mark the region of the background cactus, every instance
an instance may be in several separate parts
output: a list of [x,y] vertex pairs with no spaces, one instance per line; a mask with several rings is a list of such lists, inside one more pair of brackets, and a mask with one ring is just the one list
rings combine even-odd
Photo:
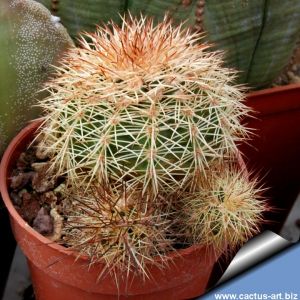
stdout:
[[182,1],[187,3],[183,5],[177,3],[179,1],[170,0],[162,1],[158,0],[142,1],[115,0],[111,1],[97,0],[78,1],[66,0],[37,0],[47,7],[53,14],[58,16],[61,18],[62,22],[68,29],[73,38],[77,37],[81,31],[94,31],[97,23],[98,25],[101,21],[105,23],[111,20],[120,25],[122,22],[121,17],[129,10],[132,14],[137,16],[141,13],[147,15],[156,16],[158,20],[162,20],[166,12],[169,11],[173,18],[180,22],[187,19],[187,24],[193,25],[195,21],[195,16],[194,9],[196,6],[196,1]]
[[51,72],[50,65],[55,63],[58,57],[66,47],[72,45],[72,41],[63,27],[56,20],[52,18],[49,11],[40,4],[34,1],[28,0],[12,0],[2,2],[0,21],[1,30],[0,37],[1,41],[0,58],[1,83],[0,102],[0,138],[1,142],[0,149],[0,154],[4,149],[6,144],[15,134],[19,130],[23,127],[25,122],[37,116],[39,109],[31,107],[36,103],[37,91],[41,88],[41,84],[48,78]]
[[288,63],[299,38],[300,24],[300,2],[296,0],[289,0],[283,2],[279,0],[229,0],[225,1],[211,0],[206,0],[203,18],[203,27],[208,33],[207,37],[209,41],[215,43],[217,49],[222,49],[226,51],[226,64],[240,71],[239,81],[255,87],[261,87],[270,84]]
[[8,31],[8,21],[5,17],[8,7],[7,2],[0,2],[0,39],[1,43],[0,56],[0,104],[0,156],[3,149],[4,149],[5,143],[8,139],[8,133],[6,133],[6,127],[11,121],[11,116],[9,113],[10,109],[10,105],[8,99],[11,95],[15,93],[16,87],[16,72],[12,69],[10,65],[9,58],[10,53],[15,51],[15,46]]
[[120,183],[124,180],[132,187],[141,187],[146,191],[155,195],[159,190],[174,191],[194,182],[205,170],[211,162],[237,153],[237,143],[247,135],[247,129],[240,124],[241,117],[247,115],[248,109],[242,102],[243,96],[240,89],[232,85],[235,72],[222,67],[222,54],[205,51],[207,47],[196,43],[200,38],[199,34],[189,34],[180,27],[173,27],[167,19],[156,27],[150,19],[128,19],[121,28],[112,23],[112,30],[107,27],[99,28],[96,33],[86,35],[91,42],[81,41],[82,47],[69,51],[56,77],[48,85],[51,96],[40,102],[46,113],[41,134],[45,142],[39,145],[53,157],[53,168],[57,169],[59,174],[67,173],[68,177],[75,185],[90,183],[95,179],[102,183],[108,182],[109,177]]
[[227,0],[223,1],[213,0],[168,0],[164,1],[158,0],[143,1],[135,0],[116,0],[107,2],[102,0],[94,1],[90,0],[82,2],[81,0],[72,1],[48,0],[39,0],[50,9],[54,8],[55,13],[62,18],[63,23],[70,31],[74,38],[79,31],[93,29],[96,23],[112,19],[116,22],[122,23],[118,14],[122,15],[128,10],[134,15],[139,15],[141,12],[146,15],[153,16],[158,20],[162,20],[166,12],[177,22],[186,21],[185,25],[207,31],[207,41],[215,43],[217,49],[225,50],[227,65],[241,71],[239,75],[239,82],[248,84],[254,87],[262,87],[271,83],[288,63],[299,37],[300,23],[300,2],[296,0],[281,1],[277,0]]

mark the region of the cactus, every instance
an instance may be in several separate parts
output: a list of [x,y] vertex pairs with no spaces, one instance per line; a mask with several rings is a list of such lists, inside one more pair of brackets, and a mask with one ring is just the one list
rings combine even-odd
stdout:
[[95,31],[95,26],[101,22],[107,22],[111,19],[120,24],[121,19],[119,14],[124,14],[126,7],[126,0],[112,0],[108,1],[100,0],[84,0],[86,1],[78,0],[37,0],[41,3],[47,7],[51,11],[53,15],[59,16],[63,25],[67,28],[71,36],[75,40],[79,33],[83,31]]
[[205,2],[203,21],[203,27],[207,34],[207,39],[211,42],[215,43],[217,49],[227,50],[226,60],[227,65],[241,71],[239,81],[255,87],[262,87],[270,84],[288,63],[291,57],[297,41],[300,28],[300,2],[297,0],[289,0],[283,2],[279,0],[256,0],[252,1],[242,0],[229,0],[223,1],[211,0]]
[[130,0],[127,8],[133,13],[139,13],[139,11],[154,16],[158,19],[162,19],[165,11],[168,11],[170,15],[176,20],[187,20],[186,26],[195,26],[195,28],[206,31],[206,40],[210,43],[216,44],[214,49],[226,51],[225,61],[228,66],[240,71],[238,78],[238,83],[246,83],[251,86],[258,88],[263,87],[271,83],[278,75],[288,63],[291,57],[297,41],[300,28],[300,2],[296,0],[281,1],[277,0],[227,0],[223,1],[215,0],[165,1],[154,0],[145,2],[147,1]]
[[[12,91],[16,89],[15,81],[16,83],[16,74],[14,70],[10,67],[9,58],[10,53],[14,50],[15,45],[13,43],[8,31],[8,21],[5,16],[8,6],[6,2],[0,2],[0,39],[1,43],[0,56],[0,116],[0,157],[5,145],[9,138],[9,134],[6,129],[7,124],[10,124],[11,120],[11,116],[8,112],[10,111],[10,104],[7,100],[10,96]],[[8,86],[10,89],[9,91]]]
[[177,24],[184,22],[184,26],[193,27],[196,21],[196,15],[195,13],[197,5],[198,0],[180,0],[182,1],[174,0],[163,0],[165,1],[157,0],[144,1],[132,0],[128,0],[127,3],[127,8],[130,13],[137,16],[141,13],[155,18],[158,22],[162,20],[166,14],[171,17],[174,23]]
[[240,119],[248,113],[248,109],[243,103],[242,89],[232,85],[235,73],[231,70],[222,67],[222,54],[207,52],[207,46],[198,43],[201,36],[197,33],[191,34],[180,27],[173,27],[166,17],[161,24],[154,26],[152,19],[140,18],[128,18],[120,28],[112,22],[112,29],[99,27],[95,34],[87,34],[88,41],[81,39],[81,48],[69,50],[56,77],[47,86],[51,95],[40,103],[47,114],[40,134],[44,141],[40,145],[41,150],[52,156],[53,168],[57,169],[58,174],[67,174],[69,179],[74,185],[89,184],[96,180],[102,183],[107,183],[110,177],[120,183],[125,179],[130,188],[142,186],[143,191],[155,195],[161,190],[172,192],[187,185],[192,186],[199,176],[203,176],[210,163],[237,153],[237,143],[247,136],[247,129],[240,124]]
[[[238,143],[248,137],[248,129],[240,123],[241,118],[249,113],[249,109],[243,104],[243,88],[232,83],[235,77],[235,71],[222,67],[222,53],[209,51],[209,47],[200,43],[201,34],[188,32],[182,25],[174,26],[167,16],[162,23],[155,25],[152,19],[144,17],[136,18],[129,16],[120,27],[113,22],[80,39],[81,47],[69,49],[57,70],[57,76],[47,83],[46,88],[50,95],[39,103],[46,113],[37,135],[37,157],[50,159],[51,171],[66,178],[70,203],[65,203],[63,243],[90,257],[90,264],[104,262],[105,266],[99,278],[108,271],[117,274],[143,274],[146,279],[149,264],[158,263],[154,256],[160,257],[163,265],[168,263],[165,259],[184,235],[189,245],[195,243],[213,244],[218,251],[227,240],[233,247],[242,242],[256,232],[264,205],[260,200],[256,182],[247,180],[242,171],[233,171],[231,166],[239,160]],[[179,224],[185,230],[178,235],[175,230]]]
[[171,17],[179,23],[186,19],[186,25],[193,25],[195,22],[195,15],[194,11],[196,6],[196,0],[184,1],[178,5],[178,1],[171,0],[163,1],[159,0],[151,1],[139,1],[117,0],[110,1],[100,0],[89,0],[85,1],[77,0],[37,0],[44,5],[55,15],[59,16],[73,38],[76,38],[81,31],[94,31],[97,24],[101,22],[105,23],[112,20],[116,23],[121,24],[121,15],[124,15],[128,10],[132,14],[138,16],[142,13],[145,15],[154,16],[159,20],[163,19],[167,11]]
[[173,249],[172,244],[175,236],[170,229],[172,224],[168,213],[162,213],[160,207],[154,207],[140,191],[127,190],[125,184],[121,190],[114,189],[110,186],[97,185],[90,189],[88,193],[84,193],[78,189],[68,196],[71,203],[65,213],[68,220],[63,232],[64,238],[62,242],[71,246],[80,254],[88,255],[90,258],[90,264],[105,262],[105,266],[99,275],[99,279],[108,272],[114,275],[131,272],[136,275],[141,274],[143,279],[148,278],[148,266],[151,264],[157,264],[154,259],[160,257],[161,261],[161,266],[169,264],[165,254]]
[[245,173],[233,166],[224,165],[220,168],[212,168],[206,178],[202,178],[202,182],[198,186],[198,191],[193,193],[183,196],[183,214],[182,218],[183,232],[187,238],[189,243],[196,243],[212,245],[216,251],[221,251],[229,247],[229,251],[240,246],[255,234],[259,232],[259,226],[263,220],[262,213],[268,209],[265,201],[261,196],[263,189],[258,186],[258,179],[249,180]]
[[[0,32],[1,44],[0,54],[1,60],[0,64],[1,78],[1,86],[0,127],[0,137],[1,143],[0,154],[9,140],[19,130],[23,127],[25,122],[37,116],[39,112],[38,108],[33,110],[32,106],[36,103],[37,91],[41,88],[41,84],[49,77],[52,69],[50,65],[55,63],[62,51],[73,43],[64,28],[51,15],[49,11],[40,4],[30,0],[11,0],[1,4],[2,6],[0,19],[1,25],[1,34]],[[45,96],[41,92],[39,97]]]

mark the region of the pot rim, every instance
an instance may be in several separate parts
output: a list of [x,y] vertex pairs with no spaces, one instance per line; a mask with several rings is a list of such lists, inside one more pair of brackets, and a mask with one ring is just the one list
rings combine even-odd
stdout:
[[250,89],[249,93],[245,96],[248,98],[248,97],[252,97],[261,96],[267,94],[272,94],[289,90],[295,90],[300,88],[300,83],[291,83],[293,84],[289,84],[281,86],[277,86],[263,89],[259,90],[255,90],[251,91]]

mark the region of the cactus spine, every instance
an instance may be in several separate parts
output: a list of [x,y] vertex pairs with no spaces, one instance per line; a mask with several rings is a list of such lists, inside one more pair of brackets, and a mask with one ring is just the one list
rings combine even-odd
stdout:
[[174,27],[166,17],[161,24],[154,25],[152,19],[130,17],[123,20],[122,28],[113,23],[108,26],[98,28],[95,34],[86,34],[87,39],[81,38],[81,48],[71,48],[57,71],[57,77],[46,85],[50,95],[40,103],[46,114],[40,130],[38,152],[40,156],[49,156],[58,175],[66,175],[72,201],[71,207],[66,212],[65,242],[81,253],[89,254],[92,263],[105,260],[108,270],[141,271],[147,278],[147,263],[154,263],[154,256],[164,257],[178,240],[174,230],[177,224],[183,225],[183,234],[189,243],[214,244],[217,249],[223,246],[225,240],[233,246],[244,241],[256,231],[264,203],[260,203],[254,183],[245,179],[241,172],[230,171],[238,156],[237,143],[248,137],[248,130],[239,121],[250,111],[243,103],[242,88],[232,85],[236,73],[222,66],[222,57],[220,53],[207,51],[208,46],[199,44],[200,33],[192,33],[180,26]]
[[263,220],[262,214],[267,208],[265,200],[261,198],[262,189],[258,187],[258,183],[256,179],[250,181],[246,174],[234,167],[223,166],[220,168],[212,168],[210,173],[198,186],[198,191],[184,197],[183,205],[184,235],[189,238],[189,243],[197,243],[209,245],[213,245],[217,251],[224,250],[228,245],[230,250],[234,249],[242,244],[259,231],[259,225]]
[[108,186],[95,186],[87,193],[83,193],[79,191],[74,192],[69,197],[71,204],[65,212],[68,218],[67,224],[64,230],[64,242],[70,245],[79,252],[89,256],[91,264],[105,261],[105,267],[99,278],[108,271],[113,274],[120,270],[125,272],[136,271],[136,274],[141,274],[145,279],[148,275],[147,270],[147,264],[155,264],[154,257],[159,257],[163,263],[167,264],[166,255],[164,255],[173,249],[172,244],[174,241],[174,232],[171,236],[171,228],[172,222],[169,217],[171,215],[167,213],[162,213],[162,209],[150,203],[144,195],[139,191],[130,191],[124,186],[119,191]]
[[112,23],[112,30],[107,27],[98,28],[96,34],[86,34],[91,42],[81,39],[82,48],[70,50],[57,76],[49,85],[51,96],[41,103],[47,114],[42,131],[46,147],[53,155],[53,161],[60,173],[67,173],[75,185],[82,183],[91,183],[94,179],[107,184],[109,176],[118,182],[125,180],[131,187],[142,186],[144,192],[149,191],[155,195],[161,190],[173,191],[186,185],[205,172],[211,161],[222,159],[237,152],[236,143],[247,136],[247,131],[240,123],[240,118],[249,112],[242,102],[242,92],[231,83],[235,75],[233,71],[222,67],[221,54],[206,51],[207,47],[197,43],[201,36],[196,33],[192,34],[180,27],[173,27],[167,19],[156,27],[152,20],[141,17],[141,19],[132,18],[125,20],[121,28]]

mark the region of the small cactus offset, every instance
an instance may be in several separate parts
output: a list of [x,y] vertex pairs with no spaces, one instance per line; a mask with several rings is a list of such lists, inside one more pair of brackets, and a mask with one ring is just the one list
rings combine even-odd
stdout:
[[220,168],[213,168],[206,178],[203,178],[202,183],[198,185],[198,191],[184,197],[183,206],[184,235],[189,239],[189,243],[197,243],[211,245],[218,251],[222,250],[229,246],[229,249],[234,249],[238,246],[240,246],[255,234],[259,232],[259,225],[263,220],[262,214],[267,208],[265,200],[261,197],[262,189],[258,187],[258,183],[255,179],[250,181],[247,175],[236,167],[232,166],[224,166]]
[[[65,212],[68,220],[64,230],[64,238],[63,242],[70,245],[81,254],[90,256],[90,264],[105,262],[105,266],[99,275],[99,279],[107,274],[107,271],[115,276],[120,271],[137,273],[142,275],[144,279],[148,276],[147,265],[155,263],[154,257],[159,258],[163,264],[167,264],[166,254],[170,251],[174,249],[172,245],[174,241],[174,234],[171,229],[172,222],[168,212],[162,214],[162,209],[149,202],[147,198],[139,191],[129,191],[125,186],[120,190],[116,190],[108,186],[95,186],[87,193],[78,190],[69,196],[71,204]],[[155,201],[159,203],[162,201]]]
[[248,113],[248,109],[243,103],[242,89],[232,85],[235,73],[231,70],[222,67],[222,57],[220,53],[206,51],[207,47],[198,43],[201,37],[198,33],[193,34],[179,26],[175,27],[166,19],[158,25],[154,25],[152,19],[130,17],[124,21],[121,28],[112,22],[111,27],[98,27],[96,34],[87,34],[88,41],[81,39],[81,48],[70,50],[58,71],[57,77],[48,84],[48,89],[51,95],[40,104],[47,114],[41,131],[44,141],[41,145],[42,150],[53,156],[53,166],[57,169],[59,174],[68,174],[68,178],[76,185],[91,183],[94,179],[104,184],[111,178],[120,183],[124,180],[133,188],[142,185],[144,192],[149,192],[155,195],[160,191],[174,191],[194,182],[208,168],[210,163],[237,154],[237,143],[247,136],[247,129],[240,124],[240,119]]

